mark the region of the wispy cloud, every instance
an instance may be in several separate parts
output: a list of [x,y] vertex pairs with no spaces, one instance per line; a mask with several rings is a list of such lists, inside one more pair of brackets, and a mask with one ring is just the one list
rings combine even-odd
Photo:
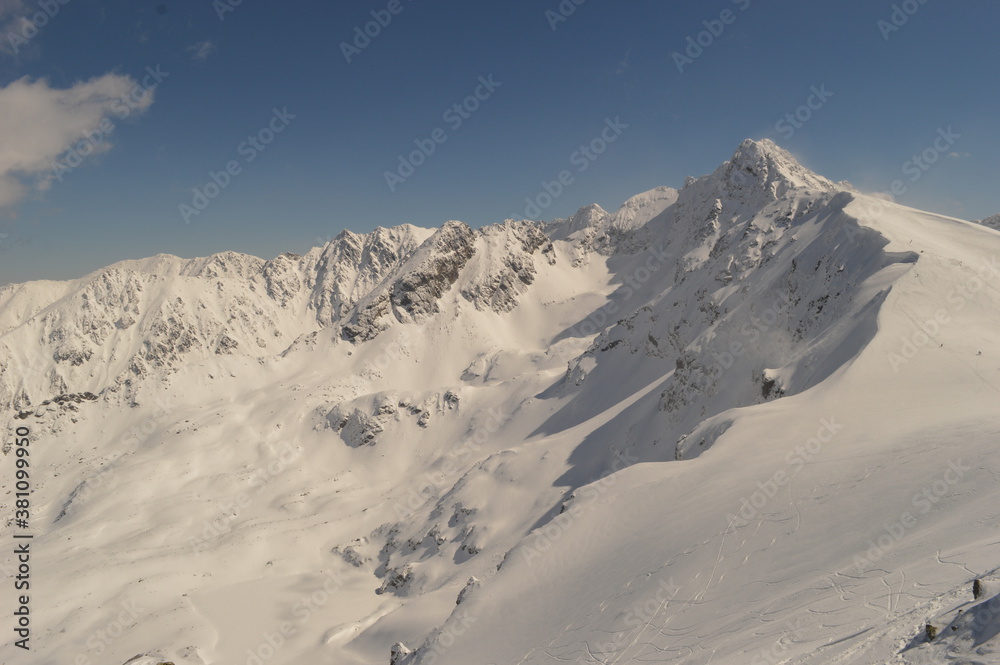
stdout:
[[27,18],[33,9],[22,0],[0,0],[0,52],[10,55],[16,55],[20,49],[20,42],[24,39],[21,34],[26,24],[30,24]]
[[631,49],[629,49],[621,60],[617,63],[616,75],[621,75],[625,73],[629,66],[630,55],[631,53]]
[[7,18],[11,15],[23,15],[27,13],[28,9],[27,5],[21,0],[0,0],[0,18]]
[[209,40],[206,40],[186,47],[185,51],[191,53],[194,60],[203,61],[207,59],[215,50],[215,46],[213,42]]
[[[81,142],[90,141],[91,148],[87,154],[95,154],[112,147],[107,139],[108,127],[113,125],[113,120],[145,111],[153,101],[152,92],[145,94],[138,103],[130,102],[129,95],[138,86],[131,77],[114,74],[106,74],[63,89],[51,87],[45,79],[33,81],[25,77],[0,88],[0,124],[4,129],[4,140],[0,144],[0,211],[10,212],[25,196],[48,188],[51,183],[53,170],[59,158]],[[98,132],[102,138],[95,143],[93,138]]]

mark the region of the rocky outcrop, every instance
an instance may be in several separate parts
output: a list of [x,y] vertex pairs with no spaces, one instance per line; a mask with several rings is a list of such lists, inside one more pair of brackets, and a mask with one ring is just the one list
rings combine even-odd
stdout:
[[353,342],[364,342],[372,339],[388,327],[393,320],[404,323],[421,321],[440,310],[438,301],[456,282],[462,269],[475,252],[475,233],[464,223],[451,221],[447,223],[423,243],[389,283],[385,283],[358,304],[342,329],[342,337]]
[[489,226],[482,230],[479,244],[482,248],[483,265],[479,272],[462,290],[462,296],[480,310],[501,313],[512,311],[517,305],[519,298],[535,280],[537,270],[535,262],[539,254],[551,265],[555,263],[554,248],[538,223],[509,220],[503,224]]
[[1000,214],[997,214],[978,221],[976,222],[979,224],[995,230],[1000,230]]

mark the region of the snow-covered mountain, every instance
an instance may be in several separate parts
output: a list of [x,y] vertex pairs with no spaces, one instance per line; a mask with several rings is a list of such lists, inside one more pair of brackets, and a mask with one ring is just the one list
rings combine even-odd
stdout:
[[1000,214],[997,214],[978,221],[977,223],[995,230],[1000,230]]
[[[476,230],[454,220],[430,231],[406,225],[364,234],[342,233],[324,247],[267,261],[233,252],[189,261],[165,255],[117,264],[73,282],[35,282],[0,288],[0,408],[9,428],[30,428],[33,493],[30,658],[10,643],[0,648],[3,663],[264,664],[529,665],[535,663],[1000,663],[1000,410],[1000,232],[898,205],[815,175],[767,140],[745,142],[712,174],[638,195],[612,214],[593,204],[555,222],[509,221]],[[7,446],[4,510],[14,517],[13,450]]]

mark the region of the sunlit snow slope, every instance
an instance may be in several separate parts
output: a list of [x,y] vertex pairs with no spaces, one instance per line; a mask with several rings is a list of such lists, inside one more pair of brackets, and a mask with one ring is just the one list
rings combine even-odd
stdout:
[[[1000,314],[1000,233],[984,226],[905,208],[814,175],[770,141],[747,141],[711,175],[640,194],[612,214],[593,204],[550,224],[511,221],[477,230],[455,221],[431,230],[402,226],[361,235],[344,232],[325,247],[268,261],[233,253],[189,261],[167,256],[119,264],[74,282],[37,282],[0,288],[0,409],[9,429],[30,428],[33,471],[32,651],[0,646],[0,662],[45,665],[271,664],[522,665],[550,663],[873,663],[1000,663]],[[3,511],[13,517],[13,452],[7,451]]]

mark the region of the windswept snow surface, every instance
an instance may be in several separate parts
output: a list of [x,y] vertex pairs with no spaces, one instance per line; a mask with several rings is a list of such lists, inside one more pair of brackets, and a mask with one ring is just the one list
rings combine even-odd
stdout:
[[[475,231],[456,221],[430,231],[409,226],[339,236],[323,248],[266,261],[233,253],[190,261],[167,256],[116,265],[74,282],[37,282],[0,288],[0,405],[9,428],[30,427],[33,476],[32,650],[0,646],[0,662],[33,664],[389,664],[391,650],[398,665],[523,665],[557,663],[869,664],[1000,663],[1000,483],[1000,263],[1000,235],[979,225],[906,208],[812,174],[770,141],[747,141],[712,174],[638,195],[613,214],[593,205],[552,224],[510,221]],[[4,510],[13,515],[13,453],[7,453]],[[970,584],[979,577],[987,593],[973,601]],[[928,622],[941,629],[934,643],[923,639]]]

